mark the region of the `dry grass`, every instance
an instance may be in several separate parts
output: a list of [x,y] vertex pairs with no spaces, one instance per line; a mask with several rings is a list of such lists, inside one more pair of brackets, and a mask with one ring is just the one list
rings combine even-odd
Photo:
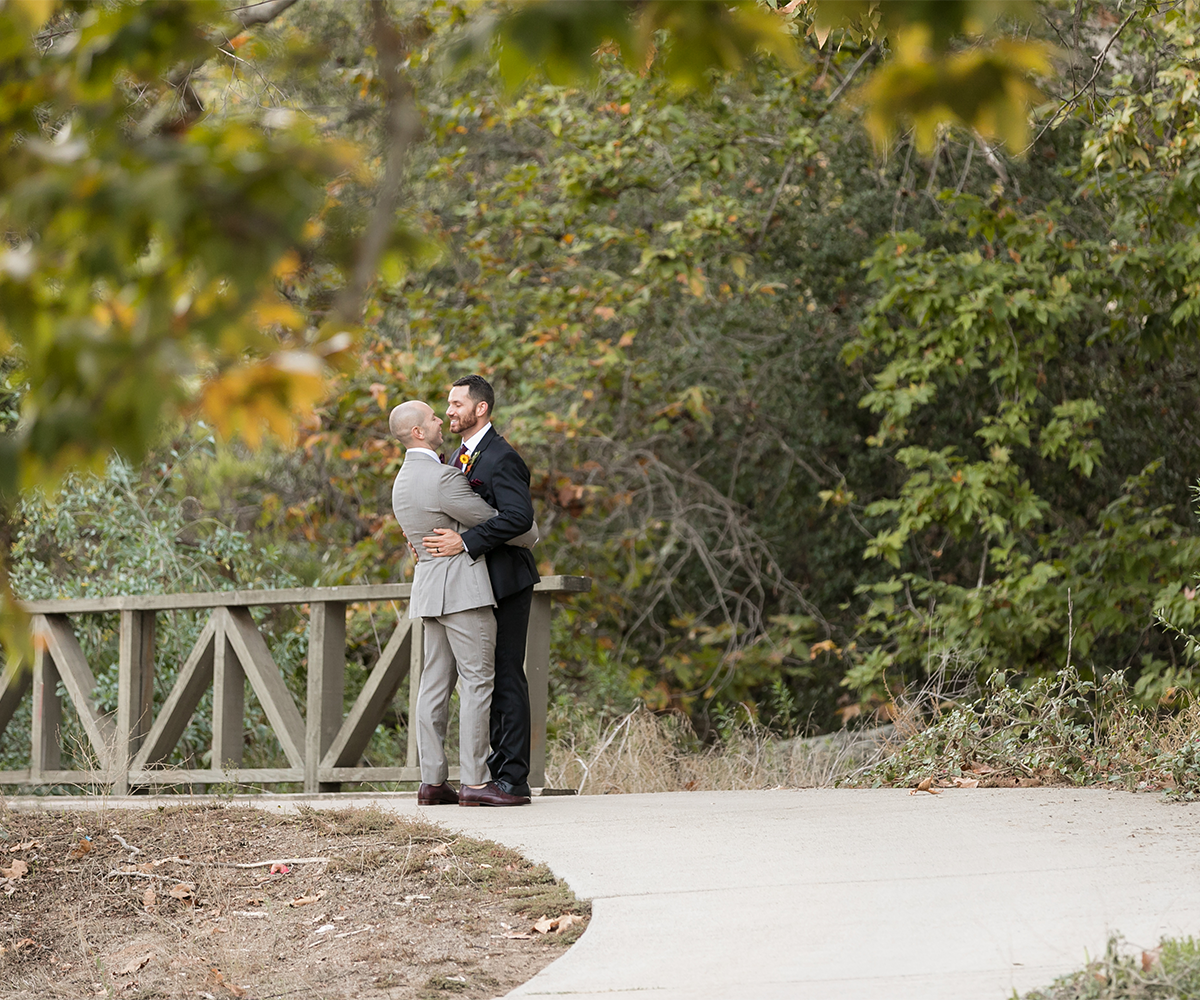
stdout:
[[875,765],[856,778],[860,784],[911,785],[927,779],[937,786],[976,781],[981,787],[1008,787],[1052,784],[1099,785],[1137,790],[1162,790],[1183,798],[1200,796],[1200,706],[1194,700],[1182,707],[1143,707],[1134,701],[1119,674],[1111,675],[1098,685],[1069,668],[1017,688],[998,676],[992,678],[984,692],[969,698],[928,690],[902,704],[895,726],[897,738]]
[[[0,997],[249,997],[393,998],[492,997],[509,991],[555,959],[585,928],[588,911],[544,866],[532,864],[504,846],[454,835],[432,823],[371,809],[278,816],[246,808],[187,805],[156,810],[85,813],[0,809]],[[581,916],[563,933],[537,933],[532,926],[537,917]],[[316,858],[273,870],[268,861]]]
[[592,794],[757,789],[781,787],[829,787],[849,775],[876,751],[881,739],[880,731],[841,733],[814,739],[784,739],[761,727],[749,725],[734,730],[722,740],[710,746],[701,745],[686,718],[674,715],[660,716],[641,706],[603,728],[586,721],[548,746],[547,786],[576,789],[580,794]]
[[1112,675],[1099,685],[1070,668],[1018,687],[997,676],[981,692],[968,671],[967,681],[939,676],[910,696],[896,699],[894,723],[873,729],[847,730],[811,739],[784,739],[754,724],[735,729],[713,744],[703,745],[683,716],[657,716],[642,706],[603,727],[584,719],[548,746],[547,785],[590,794],[756,789],[780,787],[912,786],[928,779],[935,786],[1017,787],[1052,784],[1099,785],[1137,790],[1163,790],[1179,798],[1200,798],[1200,703],[1147,708],[1134,702],[1120,675]]

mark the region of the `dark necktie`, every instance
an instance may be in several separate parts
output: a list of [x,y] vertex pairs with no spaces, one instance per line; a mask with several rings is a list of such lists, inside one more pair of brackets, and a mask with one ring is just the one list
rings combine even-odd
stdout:
[[461,445],[453,457],[450,464],[460,471],[465,471],[465,457],[468,453],[465,445]]

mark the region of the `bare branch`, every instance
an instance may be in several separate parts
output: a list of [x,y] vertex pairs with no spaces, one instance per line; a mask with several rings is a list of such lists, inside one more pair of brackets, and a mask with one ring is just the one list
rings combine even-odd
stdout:
[[1044,125],[1022,153],[1027,151],[1049,130],[1054,127],[1061,118],[1092,85],[1097,79],[1104,65],[1108,52],[1121,34],[1139,12],[1140,8],[1136,6],[1119,26],[1102,49],[1093,58],[1093,72],[1086,82],[1070,97],[1066,99]]
[[[199,119],[205,109],[191,82],[193,77],[228,38],[223,34],[209,36],[213,46],[210,51],[188,63],[179,65],[166,76],[165,83],[178,94],[180,105],[178,112],[169,124],[166,120],[170,110],[167,104],[161,104],[139,125],[139,132],[143,135],[149,135],[163,128],[176,131],[183,130]],[[264,2],[252,4],[229,11],[244,29],[268,23],[295,4],[298,0],[264,0]]]
[[845,77],[831,94],[821,113],[822,116],[838,99],[853,80],[859,70],[878,49],[878,43],[872,43],[864,52],[851,68]]
[[357,261],[350,281],[339,294],[334,313],[344,322],[356,322],[361,312],[366,292],[374,278],[379,260],[394,224],[408,150],[419,133],[420,121],[411,86],[401,69],[408,50],[406,39],[390,20],[384,0],[372,0],[372,37],[377,53],[381,78],[384,82],[388,113],[386,121],[387,147],[385,169],[370,222],[360,242]]
[[765,237],[780,197],[795,162],[794,154],[787,161],[763,221],[761,229],[754,245],[760,244]]
[[979,146],[984,158],[996,175],[1005,190],[1010,186],[1010,176],[1003,162],[999,157],[992,146],[976,131],[974,135],[976,142]]
[[295,4],[298,0],[261,0],[261,2],[248,4],[243,6],[230,9],[228,13],[232,14],[244,29],[268,23],[280,14]]

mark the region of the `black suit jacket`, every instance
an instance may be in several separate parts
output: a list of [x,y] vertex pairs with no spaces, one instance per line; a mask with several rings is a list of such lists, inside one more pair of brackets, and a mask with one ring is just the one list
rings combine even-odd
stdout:
[[493,426],[485,435],[477,448],[468,475],[473,488],[482,498],[499,512],[496,516],[462,533],[463,545],[473,559],[486,555],[488,571],[495,599],[499,600],[535,584],[540,580],[532,553],[527,549],[503,544],[528,530],[535,520],[530,491],[530,473],[525,463]]

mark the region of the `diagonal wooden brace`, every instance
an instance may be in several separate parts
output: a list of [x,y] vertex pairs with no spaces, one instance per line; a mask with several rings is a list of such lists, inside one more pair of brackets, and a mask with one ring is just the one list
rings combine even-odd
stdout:
[[36,615],[32,623],[36,642],[43,642],[78,714],[81,723],[100,765],[99,770],[108,770],[113,759],[116,742],[116,729],[112,718],[99,714],[93,701],[96,683],[67,615]]
[[409,674],[413,625],[420,626],[420,621],[401,618],[362,690],[321,762],[322,768],[356,766],[360,758],[405,676]]
[[304,764],[305,724],[274,660],[248,609],[240,607],[216,609],[213,616],[219,620],[248,680],[258,697],[284,753],[293,767],[302,768]]

